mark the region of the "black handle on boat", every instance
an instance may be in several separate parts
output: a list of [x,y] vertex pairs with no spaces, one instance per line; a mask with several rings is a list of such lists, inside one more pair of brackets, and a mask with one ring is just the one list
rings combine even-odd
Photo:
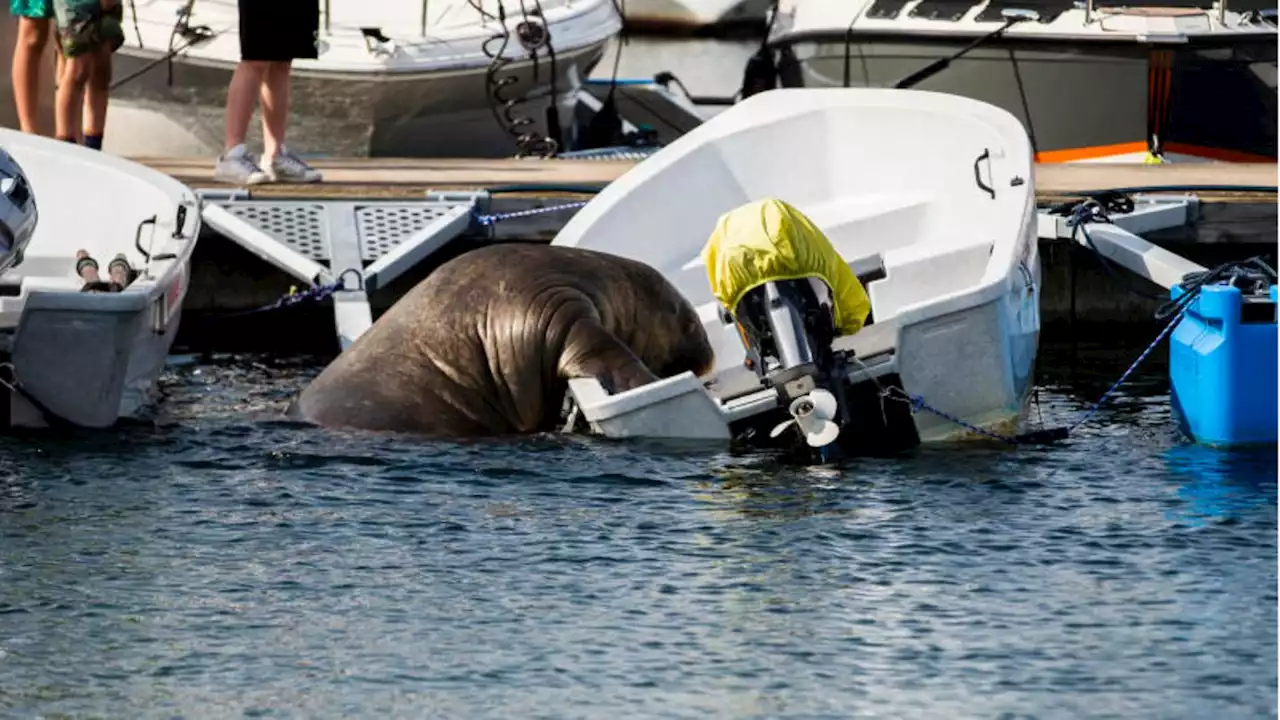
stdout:
[[988,193],[992,199],[995,199],[996,194],[993,188],[982,181],[980,174],[979,165],[983,159],[988,160],[988,174],[991,175],[990,160],[990,154],[989,149],[983,149],[985,151],[976,158],[973,165],[975,181],[979,188]]
[[150,224],[154,226],[157,221],[157,216],[154,215],[149,218],[143,220],[138,225],[135,236],[135,246],[146,262],[150,263],[151,257],[149,252],[142,247],[141,242],[141,238],[142,228],[146,225]]
[[187,214],[187,209],[185,204],[179,204],[176,211],[175,228],[172,237],[175,239],[181,239]]

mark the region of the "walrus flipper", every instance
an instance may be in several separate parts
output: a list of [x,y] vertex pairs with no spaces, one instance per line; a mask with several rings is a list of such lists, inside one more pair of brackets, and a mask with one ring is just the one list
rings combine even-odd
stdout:
[[617,394],[655,381],[659,379],[628,347],[596,322],[584,321],[576,324],[566,341],[559,364],[559,376],[565,379],[595,377],[608,394]]

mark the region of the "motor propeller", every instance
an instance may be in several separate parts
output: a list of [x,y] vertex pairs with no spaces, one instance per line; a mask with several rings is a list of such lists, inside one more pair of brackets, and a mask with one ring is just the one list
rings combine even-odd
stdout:
[[815,389],[809,393],[793,400],[788,409],[793,417],[774,427],[769,436],[776,437],[793,424],[799,428],[809,445],[816,448],[823,447],[835,441],[840,432],[840,427],[831,419],[836,417],[838,408],[835,396],[829,391],[822,389]]

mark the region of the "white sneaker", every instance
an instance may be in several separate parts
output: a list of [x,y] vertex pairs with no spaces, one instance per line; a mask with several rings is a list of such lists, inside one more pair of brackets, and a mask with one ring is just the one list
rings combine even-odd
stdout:
[[321,182],[322,174],[309,166],[306,162],[286,148],[282,146],[276,156],[268,161],[264,156],[262,164],[266,166],[266,173],[270,180],[274,182],[307,183]]
[[253,160],[249,155],[244,145],[241,144],[219,156],[214,172],[214,180],[237,185],[254,185],[268,182],[270,178]]

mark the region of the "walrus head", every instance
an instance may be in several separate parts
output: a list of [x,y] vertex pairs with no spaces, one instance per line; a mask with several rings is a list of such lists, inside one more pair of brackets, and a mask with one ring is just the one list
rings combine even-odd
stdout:
[[678,304],[671,319],[672,323],[677,329],[677,341],[670,350],[668,355],[659,362],[653,371],[660,377],[669,377],[688,371],[699,377],[706,375],[714,368],[715,355],[704,327],[695,309],[685,300]]
[[627,299],[634,314],[634,321],[617,330],[619,337],[654,374],[661,378],[671,377],[687,371],[701,378],[714,368],[715,354],[706,331],[696,310],[677,288],[656,270],[637,262],[631,270],[645,276],[629,286],[635,296]]

